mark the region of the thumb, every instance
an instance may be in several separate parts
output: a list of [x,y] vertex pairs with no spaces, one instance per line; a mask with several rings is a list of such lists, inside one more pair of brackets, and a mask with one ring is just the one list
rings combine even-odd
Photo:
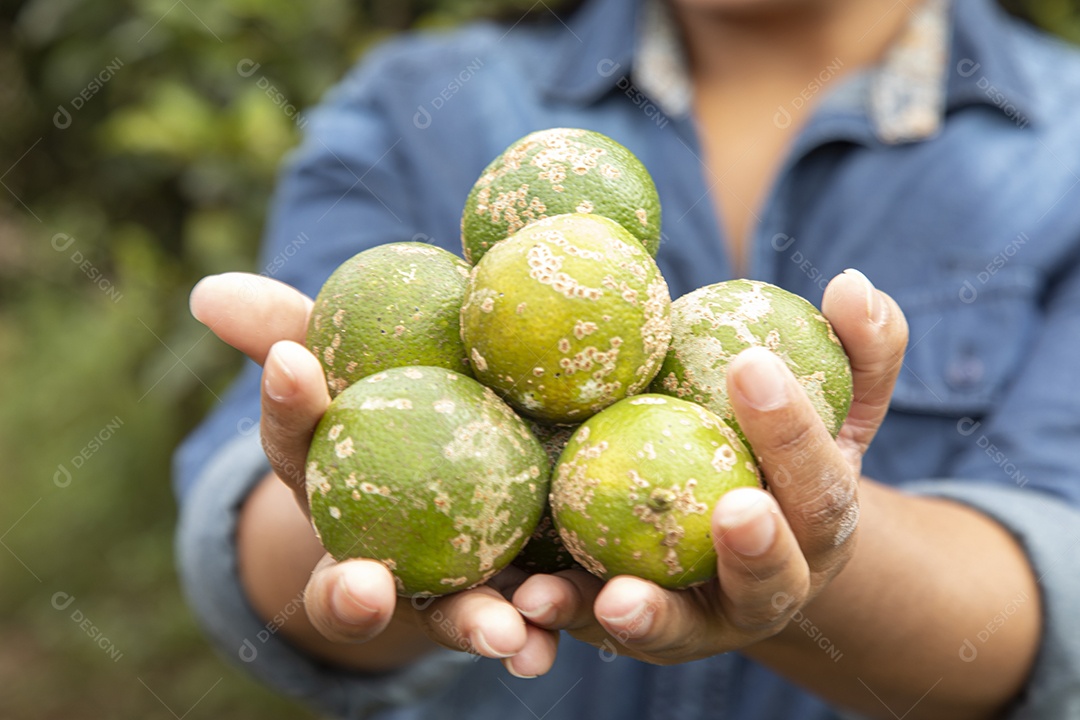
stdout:
[[897,377],[901,369],[908,338],[908,327],[902,311],[893,299],[873,286],[869,279],[857,270],[849,269],[834,278],[826,288],[822,304],[823,313],[833,326],[850,360],[853,379],[853,403],[837,440],[850,461],[859,462],[871,442],[887,411]]
[[307,498],[305,486],[305,468],[307,454],[315,428],[329,405],[330,399],[322,369],[317,359],[301,345],[290,341],[280,341],[270,347],[264,366],[262,389],[261,438],[264,450],[274,471],[296,494],[302,508],[307,508]]

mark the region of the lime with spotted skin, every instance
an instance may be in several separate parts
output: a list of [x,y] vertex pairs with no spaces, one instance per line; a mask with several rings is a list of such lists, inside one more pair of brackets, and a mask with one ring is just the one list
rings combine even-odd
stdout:
[[359,557],[379,560],[392,571],[400,595],[431,596],[460,591],[481,584],[509,564],[525,545],[541,516],[549,489],[550,466],[545,451],[526,425],[495,393],[467,376],[437,367],[401,367],[371,375],[349,386],[332,403],[315,430],[307,459],[306,481],[313,525],[326,550],[337,560]]
[[390,368],[408,365],[440,366],[466,374],[470,372],[459,330],[459,312],[470,268],[464,261],[443,249],[418,242],[401,242],[380,245],[355,255],[336,269],[318,294],[310,316],[306,345],[322,364],[331,396],[335,396],[360,378]]
[[468,196],[461,222],[462,242],[466,260],[475,264],[495,244],[536,220],[568,213],[593,213],[616,221],[635,237],[655,257],[661,236],[661,209],[656,187],[646,168],[628,149],[605,135],[592,131],[574,128],[553,128],[532,133],[515,142],[485,169]]
[[667,351],[670,335],[670,298],[668,288],[653,259],[632,236],[616,222],[596,215],[570,214],[537,221],[492,248],[472,270],[461,311],[461,331],[476,379],[493,388],[525,416],[554,423],[577,423],[622,398],[643,391],[655,375]]
[[621,574],[635,575],[672,590],[701,584],[715,576],[717,559],[711,531],[711,512],[722,495],[733,488],[760,486],[760,474],[752,456],[732,428],[701,405],[662,395],[646,394],[622,400],[583,423],[565,448],[552,480],[551,499],[554,520],[565,546],[584,568],[605,580]]
[[807,300],[766,282],[741,279],[718,283],[698,289],[676,300],[672,307],[672,341],[665,362],[649,390],[697,402],[712,410],[743,437],[728,396],[726,378],[728,364],[744,349],[761,346],[770,350],[784,361],[805,391],[830,432],[835,438],[843,424],[852,401],[852,375],[849,360],[829,321]]

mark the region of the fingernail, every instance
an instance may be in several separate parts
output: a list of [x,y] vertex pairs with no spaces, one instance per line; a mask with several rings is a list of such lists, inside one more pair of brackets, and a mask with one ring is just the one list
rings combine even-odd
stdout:
[[357,614],[372,616],[377,614],[378,610],[369,606],[362,600],[363,588],[358,585],[356,579],[350,577],[349,573],[342,573],[339,577],[332,599],[333,610],[340,619],[350,624],[357,624]]
[[272,348],[267,358],[264,385],[267,395],[277,402],[284,402],[296,391],[296,378],[282,360],[279,352]]
[[719,505],[716,520],[721,532],[721,541],[728,547],[741,555],[755,557],[764,554],[774,543],[776,532],[776,523],[773,504],[762,491],[747,489],[736,489],[724,495]]
[[509,673],[513,676],[520,679],[533,679],[537,677],[536,675],[528,675],[520,673],[513,666],[513,658],[507,658],[502,661],[504,666]]
[[505,653],[494,650],[486,638],[482,630],[478,629],[472,633],[472,643],[475,649],[481,654],[488,657],[501,658],[506,658],[511,657],[514,653]]
[[189,294],[189,310],[191,314],[197,321],[205,323],[200,314],[196,298],[206,292],[210,291],[211,288],[220,281],[220,275],[211,275],[205,277],[198,281]]
[[616,617],[600,616],[605,622],[615,627],[619,636],[629,638],[638,638],[647,634],[651,628],[654,614],[650,609],[647,601],[643,600],[629,612],[621,616]]
[[738,389],[747,402],[754,408],[764,411],[774,410],[788,403],[788,385],[784,366],[781,360],[765,348],[751,348],[743,353],[752,355],[751,359],[743,364],[736,378]]
[[527,619],[534,621],[538,621],[549,613],[553,607],[553,603],[546,603],[532,610],[524,610],[520,608],[517,608],[520,614]]
[[843,273],[859,279],[863,284],[865,289],[866,297],[867,316],[870,321],[876,325],[883,325],[887,318],[888,308],[882,297],[880,292],[876,290],[871,281],[862,273],[858,270],[853,268],[847,268]]

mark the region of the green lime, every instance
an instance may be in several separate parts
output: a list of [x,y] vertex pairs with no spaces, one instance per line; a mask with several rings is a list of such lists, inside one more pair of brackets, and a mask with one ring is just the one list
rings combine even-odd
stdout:
[[554,423],[577,423],[625,396],[641,392],[653,378],[668,348],[670,299],[666,283],[652,258],[633,237],[614,221],[594,215],[568,214],[535,222],[492,248],[473,269],[461,313],[461,331],[476,379],[495,389],[524,415]]
[[340,266],[325,283],[315,301],[309,323],[306,345],[323,366],[332,397],[362,377],[395,367],[410,365],[439,366],[469,375],[465,351],[460,337],[459,312],[470,267],[459,258],[440,248],[416,242],[382,244],[355,255]]
[[552,480],[551,499],[554,521],[567,548],[582,566],[605,580],[624,573],[644,578],[672,590],[699,584],[715,576],[717,559],[711,531],[711,512],[722,495],[733,488],[760,486],[759,469],[736,433],[714,414],[694,403],[660,395],[648,394],[624,399],[583,423],[565,448]]
[[536,220],[568,213],[591,213],[612,219],[624,227],[655,257],[662,233],[660,203],[652,178],[638,159],[625,147],[603,134],[576,128],[553,128],[532,133],[514,143],[486,168],[468,196],[461,222],[463,248],[467,260],[475,264],[492,246]]
[[750,347],[765,347],[782,359],[809,396],[812,403],[833,436],[837,435],[847,415],[852,399],[852,373],[847,356],[829,321],[809,301],[771,284],[750,280],[730,280],[698,289],[678,299],[672,306],[672,341],[665,362],[649,390],[697,402],[710,409],[742,435],[729,400],[727,388],[727,366],[741,351]]
[[491,391],[467,376],[436,367],[401,367],[371,375],[349,386],[333,402],[316,429],[307,458],[306,477],[313,524],[325,548],[337,560],[356,557],[378,559],[392,571],[401,595],[441,595],[481,584],[510,563],[526,543],[540,519],[548,495],[550,468],[544,449],[521,419]]

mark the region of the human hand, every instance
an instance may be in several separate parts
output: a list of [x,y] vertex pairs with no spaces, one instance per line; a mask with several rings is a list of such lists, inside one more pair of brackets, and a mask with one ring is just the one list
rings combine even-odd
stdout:
[[[507,599],[526,576],[515,568],[508,569],[483,586],[442,598],[398,598],[391,573],[378,561],[361,559],[338,562],[326,554],[313,570],[304,593],[304,605],[309,622],[324,638],[337,643],[366,643],[384,634],[391,625],[412,627],[439,645],[501,659],[512,673],[527,676],[547,671],[556,649],[558,633],[527,624]],[[304,472],[307,453],[314,430],[330,402],[321,364],[303,345],[313,301],[288,285],[263,277],[239,272],[205,278],[191,292],[191,313],[225,341],[263,366],[262,388],[261,441],[275,475],[291,489],[304,513],[308,512]]]
[[859,513],[858,490],[862,458],[886,412],[907,342],[907,326],[899,306],[858,272],[847,271],[830,282],[823,299],[823,313],[831,321],[850,358],[853,372],[854,400],[844,426],[834,441],[784,362],[762,347],[744,351],[733,361],[728,374],[728,390],[739,424],[754,448],[769,490],[736,489],[723,496],[714,509],[712,525],[719,577],[695,588],[671,592],[640,578],[620,575],[606,583],[580,570],[532,576],[513,595],[514,605],[533,625],[550,630],[564,630],[612,655],[619,653],[657,664],[679,663],[751,646],[775,636],[801,608],[814,599],[845,566],[855,548]]

